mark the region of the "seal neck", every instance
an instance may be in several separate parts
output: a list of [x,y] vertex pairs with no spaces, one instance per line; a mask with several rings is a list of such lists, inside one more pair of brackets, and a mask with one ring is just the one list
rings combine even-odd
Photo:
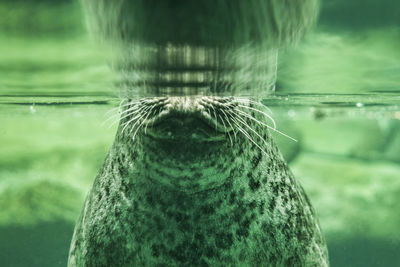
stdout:
[[225,142],[198,142],[190,140],[181,141],[175,140],[157,140],[147,136],[141,136],[136,147],[137,151],[143,151],[136,161],[137,167],[142,172],[141,176],[145,179],[145,183],[149,182],[154,185],[161,187],[168,191],[178,191],[185,194],[194,194],[222,186],[227,180],[234,168],[235,157],[236,151]]

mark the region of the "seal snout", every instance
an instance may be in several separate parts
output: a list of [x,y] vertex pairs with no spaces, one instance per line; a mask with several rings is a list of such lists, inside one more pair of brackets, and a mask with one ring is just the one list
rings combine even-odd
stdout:
[[213,140],[223,140],[225,137],[223,133],[219,132],[217,127],[216,127],[208,120],[203,117],[197,113],[184,113],[174,110],[172,110],[166,114],[159,116],[150,126],[149,124],[148,133],[152,136],[157,138],[166,139],[172,139],[176,140],[183,139],[195,139],[212,141]]
[[164,138],[173,139],[183,138],[186,139],[217,140],[224,140],[226,133],[232,130],[232,129],[218,121],[218,110],[222,108],[216,104],[216,100],[210,97],[170,97],[158,114],[147,120],[146,123],[148,127],[150,135]]
[[126,133],[134,139],[136,135],[150,135],[157,138],[168,139],[195,139],[205,141],[225,140],[233,130],[234,123],[230,120],[234,120],[235,112],[239,102],[230,97],[202,96],[190,97],[186,95],[181,97],[166,97],[144,98],[137,101],[129,101],[121,112],[121,131]]

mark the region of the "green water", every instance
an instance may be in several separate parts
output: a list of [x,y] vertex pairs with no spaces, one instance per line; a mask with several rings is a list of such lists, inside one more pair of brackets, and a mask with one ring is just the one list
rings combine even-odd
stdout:
[[[400,266],[400,28],[400,4],[394,1],[353,1],[335,0],[324,3],[318,27],[298,46],[281,52],[276,94],[262,102],[273,110],[279,129],[300,141],[296,143],[279,135],[275,137],[294,173],[307,191],[316,210],[328,243],[331,266]],[[66,266],[69,245],[74,225],[86,195],[114,137],[117,125],[104,124],[109,115],[107,111],[118,105],[118,97],[113,85],[116,76],[107,67],[107,54],[86,35],[78,3],[68,1],[4,1],[0,2],[0,233],[0,266]]]

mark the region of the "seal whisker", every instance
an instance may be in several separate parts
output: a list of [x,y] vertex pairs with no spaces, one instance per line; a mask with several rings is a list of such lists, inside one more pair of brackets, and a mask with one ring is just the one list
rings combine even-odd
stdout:
[[[223,119],[219,113],[218,115],[220,118],[225,129],[227,129],[226,125],[225,124]],[[230,140],[231,146],[233,146],[233,144],[231,136],[228,130],[227,133]]]
[[121,115],[128,112],[135,110],[136,110],[141,106],[138,104],[136,104],[131,107],[125,110],[120,112],[119,114]]
[[[214,108],[212,104],[211,107],[213,111],[215,119],[215,128],[217,131],[218,124],[218,120],[216,114],[215,108]],[[211,117],[211,114],[210,115]]]
[[[108,121],[112,119],[117,118],[119,115],[119,118],[111,123],[110,124],[109,128],[110,128],[117,123],[125,118],[133,115],[137,113],[139,109],[139,106],[137,105],[133,107],[118,113],[111,116],[106,120],[105,120],[103,124],[104,124]],[[121,116],[125,113],[129,113],[123,116]]]
[[[120,107],[116,107],[111,110],[109,110],[105,115],[104,113],[105,118],[107,115],[107,117],[101,124],[102,127],[109,121],[113,119],[118,118],[119,115],[120,117],[119,108]],[[107,113],[114,112],[116,111],[117,113],[109,115]]]
[[123,99],[119,102],[121,103],[116,107],[112,108],[105,113],[104,116],[108,116],[108,114],[116,110],[120,110],[123,105],[121,104],[124,103],[126,100],[127,102],[127,99]]
[[260,102],[252,100],[248,98],[234,97],[235,102],[243,104],[253,104],[261,107],[266,109],[269,113],[273,114],[273,111],[268,107]]
[[[141,122],[141,119],[147,114],[143,112],[141,113],[135,117],[139,117],[135,120],[137,121],[132,125],[130,129],[129,134],[131,134],[133,130],[134,130],[136,125],[139,123],[140,126]],[[136,134],[136,131],[135,132]]]
[[104,115],[105,117],[109,115],[107,114],[109,114],[117,110],[118,110],[118,114],[119,112],[119,111],[121,107],[122,106],[119,106],[112,108],[106,112],[105,113]]
[[275,121],[271,116],[264,112],[255,108],[243,105],[237,105],[240,107],[249,109],[260,113],[264,115],[269,119],[271,120],[273,124],[275,129],[276,129],[276,123]]
[[[130,117],[134,115],[136,116],[131,120],[128,122],[123,123],[123,127],[126,123],[130,123],[131,121],[136,119],[143,110],[139,109],[141,110],[137,110],[131,113],[126,115],[119,119],[120,122],[121,120],[127,118],[125,117]],[[136,114],[138,115],[135,115]]]
[[[132,105],[137,105],[141,103],[142,101],[143,100],[140,100],[136,101],[129,101],[128,103],[121,105],[123,104],[120,104],[120,108]],[[121,102],[123,102],[122,100]]]
[[[140,124],[138,125],[136,130],[132,137],[133,141],[134,140],[137,133],[139,129],[143,126],[144,122],[145,122],[152,112],[146,111],[147,112],[147,116],[142,120]],[[143,116],[137,120],[140,121],[141,118],[143,118]],[[130,132],[132,132],[133,128],[133,126],[131,130]],[[142,114],[144,115],[146,114]],[[151,108],[150,109],[151,111]]]
[[[139,112],[137,113],[140,113],[133,118],[123,124],[122,123],[123,128],[121,133],[123,133],[126,128],[127,128],[130,123],[137,119],[138,121],[141,116],[142,116],[143,112],[147,112],[145,111],[150,107],[144,106],[145,107],[140,107]],[[135,126],[137,122],[133,125],[134,126]]]
[[251,137],[248,132],[241,127],[236,121],[236,120],[233,119],[233,121],[236,125],[237,126],[239,131],[243,133],[245,136],[246,137],[255,145],[268,157],[269,157],[267,153],[261,148],[261,146],[256,143]]
[[227,122],[230,126],[233,131],[235,140],[236,140],[236,130],[235,132],[234,128],[230,122],[230,121],[227,115],[223,109],[221,109],[221,111],[224,115],[226,119]]
[[146,107],[140,107],[139,109],[134,111],[135,112],[129,113],[130,114],[124,116],[121,118],[119,119],[121,120],[127,117],[134,116],[132,115],[139,114],[135,116],[127,122],[123,123],[122,125],[124,126],[134,120],[144,111],[145,111]]
[[261,146],[256,143],[251,137],[249,133],[238,124],[237,119],[238,117],[235,113],[235,117],[232,116],[232,112],[227,113],[229,114],[232,119],[232,122],[237,126],[239,131],[243,133],[245,136],[246,137],[255,145],[268,157],[269,157],[268,155]]
[[284,136],[290,139],[295,142],[298,142],[298,140],[280,131],[274,128],[269,128],[272,130],[283,136]]
[[[155,104],[153,104],[148,112],[150,116],[150,114],[151,114],[156,110],[154,109],[158,106]],[[147,134],[147,131],[148,123],[146,123],[145,130],[145,134]],[[144,121],[148,118],[146,117]]]
[[251,127],[239,116],[237,116],[237,120],[247,127],[250,130],[258,136],[264,143],[264,144],[268,146],[268,142],[256,131]]
[[[118,106],[113,108],[112,108],[106,112],[105,111],[104,117],[108,117],[107,118],[103,123],[102,121],[101,126],[104,126],[105,123],[111,119],[116,117],[120,115],[121,105],[125,100],[122,100]],[[110,113],[115,113],[110,115],[109,115]],[[116,114],[115,112],[116,110]]]
[[292,140],[293,141],[298,142],[298,140],[280,131],[273,127],[269,126],[269,125],[258,120],[249,114],[238,109],[235,110],[237,111],[243,115],[259,124],[266,127],[271,130],[276,132]]
[[[153,104],[149,106],[147,106],[143,109],[139,115],[137,115],[137,121],[132,127],[129,133],[131,133],[134,129],[135,125],[139,122],[141,123],[138,125],[136,130],[133,136],[133,140],[135,136],[140,127],[142,126],[147,119],[152,113],[152,110],[158,105]],[[144,120],[141,120],[142,119]],[[147,128],[147,125],[146,126]]]
[[259,123],[260,124],[265,126],[269,128],[270,129],[277,129],[273,127],[272,127],[267,124],[260,121],[254,118],[255,117],[239,109],[235,109],[235,111],[236,111],[244,116],[246,116],[246,117],[251,119]]
[[[204,110],[208,115],[211,119],[212,122],[212,116],[211,112],[209,108],[208,108]],[[218,122],[217,122],[215,110],[213,111],[214,115],[215,121],[214,119],[215,123],[215,130],[217,130]]]

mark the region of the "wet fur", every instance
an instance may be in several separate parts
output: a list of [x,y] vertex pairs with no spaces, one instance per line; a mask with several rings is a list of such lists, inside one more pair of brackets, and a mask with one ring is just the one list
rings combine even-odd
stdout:
[[[240,116],[259,136],[245,127],[253,142],[234,126],[232,131],[226,131],[224,140],[208,141],[193,139],[158,139],[145,132],[146,123],[151,122],[152,117],[168,118],[168,113],[179,111],[173,116],[194,117],[201,116],[204,106],[194,98],[175,98],[174,106],[168,105],[168,100],[149,118],[138,124],[122,129],[132,117],[128,116],[121,120],[115,141],[93,185],[75,230],[69,257],[69,266],[328,266],[326,246],[309,200],[301,187],[293,176],[273,140],[267,128],[246,116]],[[222,124],[222,118],[239,104],[232,98],[216,98],[209,111],[216,123]],[[247,113],[257,120],[268,123],[263,114],[247,108]],[[260,109],[249,102],[238,101],[242,105]],[[131,130],[138,130],[134,139]],[[233,138],[231,143],[228,134]]]

